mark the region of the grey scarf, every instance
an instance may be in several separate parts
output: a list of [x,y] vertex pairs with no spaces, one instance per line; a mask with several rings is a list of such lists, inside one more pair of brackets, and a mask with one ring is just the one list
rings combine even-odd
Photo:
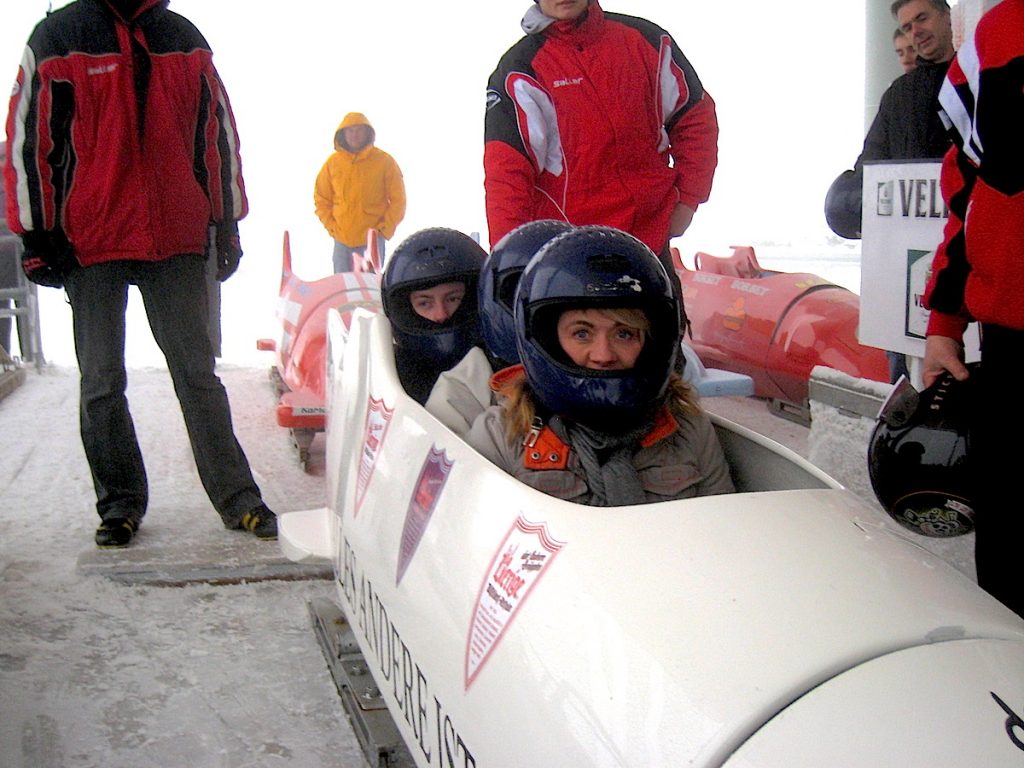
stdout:
[[581,425],[562,422],[570,445],[579,457],[592,498],[588,503],[593,506],[620,506],[644,503],[647,499],[633,461],[633,456],[639,448],[639,441],[650,428],[650,424],[646,423],[622,434],[609,434]]

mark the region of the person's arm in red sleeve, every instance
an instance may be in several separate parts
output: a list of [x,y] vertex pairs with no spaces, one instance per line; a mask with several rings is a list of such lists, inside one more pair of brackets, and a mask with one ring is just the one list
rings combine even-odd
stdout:
[[679,203],[694,210],[709,199],[718,160],[718,125],[714,101],[708,93],[704,91],[702,99],[677,119],[670,129],[670,151],[677,177],[677,188],[679,192]]

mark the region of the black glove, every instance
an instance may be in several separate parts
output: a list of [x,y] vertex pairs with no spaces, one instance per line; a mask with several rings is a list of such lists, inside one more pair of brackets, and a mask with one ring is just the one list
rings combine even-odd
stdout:
[[219,282],[224,282],[236,271],[243,253],[241,249],[237,223],[236,221],[222,223],[217,225],[215,238],[217,265],[216,277]]
[[63,231],[59,229],[48,231],[29,231],[22,236],[23,252],[21,259],[23,271],[29,280],[39,285],[57,288],[62,288],[68,274],[79,265],[74,256],[72,247]]

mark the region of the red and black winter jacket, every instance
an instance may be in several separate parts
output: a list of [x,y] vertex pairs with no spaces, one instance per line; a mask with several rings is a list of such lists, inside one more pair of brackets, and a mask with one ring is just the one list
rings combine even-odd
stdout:
[[124,20],[107,0],[79,0],[48,15],[33,31],[20,66],[7,120],[8,160],[4,172],[9,226],[18,234],[64,229],[82,266],[123,259],[156,261],[181,253],[206,253],[209,224],[236,221],[247,213],[236,129],[225,90],[213,65],[211,48],[190,21],[167,9],[167,0],[142,0],[132,18]]
[[960,340],[970,319],[1024,331],[1024,199],[1024,0],[1003,0],[980,19],[972,39],[964,42],[951,66],[939,98],[954,143],[944,160],[940,184],[950,212],[942,243],[936,251],[924,301],[931,311],[927,333]]
[[489,238],[492,245],[513,228],[532,220],[550,218],[577,224],[599,224],[616,227],[637,236],[658,254],[668,244],[671,212],[679,201],[694,209],[709,197],[717,161],[718,126],[713,100],[704,90],[694,70],[668,32],[643,19],[603,12],[597,0],[591,0],[586,14],[578,20],[554,22],[538,33],[527,35],[506,52],[489,79],[485,123],[485,190]]

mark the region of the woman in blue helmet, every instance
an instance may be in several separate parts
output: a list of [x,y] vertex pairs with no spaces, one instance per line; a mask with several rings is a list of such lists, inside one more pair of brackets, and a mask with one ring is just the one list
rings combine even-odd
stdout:
[[500,240],[485,260],[481,271],[477,293],[480,328],[483,345],[472,347],[457,365],[439,375],[425,406],[428,411],[456,433],[462,435],[468,431],[476,417],[494,402],[490,379],[495,372],[518,363],[513,318],[513,300],[520,276],[531,258],[553,237],[572,229],[571,225],[557,220],[537,220],[519,226]]
[[673,369],[679,350],[679,305],[658,257],[636,238],[612,228],[587,225],[553,238],[529,263],[521,277],[515,301],[515,328],[521,368],[502,371],[499,392],[500,404],[487,409],[474,423],[466,439],[490,460],[524,482],[554,496],[594,506],[619,506],[732,492],[734,488],[724,456],[709,418],[700,408],[694,391]]
[[389,258],[382,280],[382,301],[385,314],[391,322],[398,376],[406,392],[420,404],[425,403],[439,374],[455,365],[480,340],[477,307],[477,283],[486,253],[473,239],[455,229],[429,228],[417,232],[405,239]]

